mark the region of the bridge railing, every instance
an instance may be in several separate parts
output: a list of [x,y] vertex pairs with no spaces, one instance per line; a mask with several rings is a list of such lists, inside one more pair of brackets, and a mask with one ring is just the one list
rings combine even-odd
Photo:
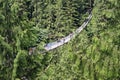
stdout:
[[44,49],[48,51],[54,49],[68,42],[74,37],[78,34],[83,30],[83,27],[84,29],[92,17],[92,14],[89,14],[89,15],[82,25],[77,29],[76,30],[76,31],[61,39],[57,41],[46,44],[44,48],[46,48]]

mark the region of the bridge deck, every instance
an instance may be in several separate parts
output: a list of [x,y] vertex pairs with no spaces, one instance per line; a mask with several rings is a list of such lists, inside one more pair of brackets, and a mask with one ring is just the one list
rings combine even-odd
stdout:
[[49,43],[46,44],[44,48],[46,48],[44,49],[48,51],[54,49],[68,42],[74,37],[78,34],[83,30],[83,27],[84,29],[92,17],[92,14],[90,14],[81,26],[77,29],[76,30],[74,33],[72,33],[65,37],[57,41]]

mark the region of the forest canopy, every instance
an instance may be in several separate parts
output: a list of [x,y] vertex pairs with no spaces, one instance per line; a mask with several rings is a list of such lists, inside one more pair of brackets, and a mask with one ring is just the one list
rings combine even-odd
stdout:
[[[0,80],[119,80],[120,78],[120,9],[120,0],[0,0]],[[43,50],[46,43],[52,42],[60,39],[68,35],[76,30],[84,21],[87,17],[91,10],[92,16],[93,16],[91,20],[82,32],[68,43],[53,50],[47,52],[41,53],[41,50]],[[31,56],[29,55],[29,51],[31,47],[36,47],[36,49]]]

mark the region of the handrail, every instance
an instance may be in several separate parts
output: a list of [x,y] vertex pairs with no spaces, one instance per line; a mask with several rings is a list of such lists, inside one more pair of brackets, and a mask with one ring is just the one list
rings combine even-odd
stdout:
[[78,34],[84,29],[92,17],[92,13],[91,15],[90,13],[88,17],[81,26],[77,29],[76,30],[76,31],[61,39],[54,42],[53,42],[46,44],[44,48],[46,48],[44,49],[48,51],[54,49],[68,42]]

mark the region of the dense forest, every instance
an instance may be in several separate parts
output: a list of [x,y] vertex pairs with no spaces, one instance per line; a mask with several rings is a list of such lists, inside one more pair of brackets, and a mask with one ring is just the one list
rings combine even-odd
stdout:
[[[0,0],[0,80],[120,80],[120,9],[120,0]],[[84,21],[88,17],[90,10],[92,14],[92,19],[88,24],[82,31],[82,32],[69,42],[55,49],[43,53],[44,49],[44,45],[48,43],[62,38],[75,31]],[[36,47],[35,51],[29,56],[29,51],[31,47]]]

